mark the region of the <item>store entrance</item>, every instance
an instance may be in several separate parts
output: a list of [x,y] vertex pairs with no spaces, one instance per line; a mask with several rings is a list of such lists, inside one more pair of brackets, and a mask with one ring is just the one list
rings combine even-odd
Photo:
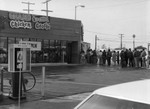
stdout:
[[67,45],[67,63],[79,63],[79,56],[78,43],[77,41],[72,41],[74,42],[68,42]]
[[68,42],[67,45],[67,63],[71,63],[71,62],[72,58],[71,60],[72,54],[72,42]]

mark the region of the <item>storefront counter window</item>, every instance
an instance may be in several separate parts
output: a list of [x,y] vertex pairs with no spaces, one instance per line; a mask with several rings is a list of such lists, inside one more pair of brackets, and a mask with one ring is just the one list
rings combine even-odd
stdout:
[[18,43],[23,39],[21,38],[16,38],[16,44],[20,44]]
[[39,51],[31,51],[31,63],[60,63],[60,62],[62,63],[67,62],[67,41],[63,40],[50,40],[46,39],[32,38],[28,38],[12,37],[0,37],[0,63],[7,63],[8,55],[7,57],[8,53],[8,45],[11,44],[19,44],[21,40],[24,41],[34,41],[41,42],[41,50]]
[[43,45],[42,47],[43,43],[43,40],[38,38],[39,39],[37,39],[31,38],[33,39],[29,39],[33,41],[41,42],[41,51],[31,51],[32,59],[31,57],[31,62],[34,63],[44,63],[43,58],[43,53],[42,49]]
[[23,41],[29,41],[29,38],[22,38]]
[[67,46],[66,48],[67,44],[67,41],[61,41],[61,61],[62,63],[67,62],[67,56],[66,53],[67,55],[66,50]]

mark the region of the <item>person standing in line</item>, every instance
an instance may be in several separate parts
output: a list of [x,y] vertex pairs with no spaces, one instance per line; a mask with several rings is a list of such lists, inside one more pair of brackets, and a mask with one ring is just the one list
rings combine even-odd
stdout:
[[149,67],[150,61],[150,53],[148,51],[147,56],[147,60],[146,58],[147,62],[147,68],[149,68],[150,66]]
[[117,59],[117,63],[119,66],[120,62],[119,63],[120,60],[120,54],[118,50],[116,54]]
[[107,64],[106,63],[106,52],[107,51],[103,50],[102,55],[103,65]]
[[134,66],[133,62],[134,60],[133,56],[133,52],[132,52],[130,47],[128,53],[129,63],[129,67],[133,67]]
[[136,48],[134,51],[133,57],[134,56],[135,67],[138,67],[138,52]]
[[125,61],[126,64],[125,65],[126,68],[128,65],[128,50],[127,48],[124,52],[125,58],[126,63]]
[[101,49],[98,53],[99,65],[102,65],[103,63],[102,56],[102,52]]
[[146,52],[144,48],[141,53],[142,63],[142,67],[144,67],[145,69],[146,65]]
[[122,50],[120,54],[121,60],[121,66],[122,68],[126,67],[126,63],[124,50]]
[[111,60],[112,54],[110,50],[111,49],[108,49],[107,54],[106,54],[108,66],[112,65],[111,64]]
[[85,56],[85,52],[83,51],[81,51],[80,56],[80,62],[81,64],[85,64],[86,62]]
[[113,51],[112,56],[112,60],[115,66],[116,64],[116,51]]
[[137,68],[139,68],[140,56],[140,51],[139,51],[136,49],[135,48],[134,54],[135,66]]
[[89,57],[90,61],[90,64],[92,64],[92,57],[93,53],[91,48],[89,52],[90,58]]
[[90,63],[90,49],[88,49],[86,55],[87,64],[88,63]]
[[96,50],[92,50],[94,51],[91,53],[93,53],[92,58],[92,62],[93,64],[97,64],[97,55]]
[[141,52],[139,51],[137,51],[137,55],[138,55],[137,59],[137,63],[138,67],[137,65],[138,68],[142,66],[141,64],[140,66],[141,62],[140,60],[141,56]]
[[139,51],[140,55],[139,53],[140,57],[139,55],[139,66],[142,67],[143,67],[143,63],[142,60],[143,62],[142,58],[141,53],[142,55],[142,51]]

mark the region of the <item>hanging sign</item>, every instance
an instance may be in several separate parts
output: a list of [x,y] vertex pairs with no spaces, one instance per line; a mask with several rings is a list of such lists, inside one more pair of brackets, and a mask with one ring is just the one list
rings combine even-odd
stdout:
[[40,51],[41,49],[41,42],[27,41],[20,41],[19,43],[23,45],[25,45],[30,46],[30,50],[33,51]]

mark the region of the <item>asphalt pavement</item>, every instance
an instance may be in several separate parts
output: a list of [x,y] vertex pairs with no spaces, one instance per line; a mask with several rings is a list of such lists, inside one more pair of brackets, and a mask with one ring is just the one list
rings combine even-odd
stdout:
[[[115,84],[121,83],[138,80],[145,79],[149,79],[150,77],[150,73],[149,69],[145,69],[141,68],[137,69],[133,68],[121,68],[118,66],[113,66],[107,67],[109,66],[89,65],[72,65],[66,66],[46,66],[45,69],[45,78],[45,85],[43,89],[42,84],[42,66],[40,67],[32,67],[32,71],[35,76],[37,81],[35,87],[30,91],[26,93],[25,92],[26,98],[26,99],[21,100],[21,109],[42,109],[40,108],[47,109],[68,109],[72,108],[79,103],[82,99],[74,99],[71,103],[71,99],[65,98],[66,96],[79,95],[77,94],[88,93],[94,91],[95,89]],[[8,95],[10,88],[9,84],[8,83],[8,78],[10,78],[10,75],[6,74],[5,75],[4,93],[7,94],[3,96],[3,101],[0,102],[0,109],[16,109],[18,104],[18,101],[10,99],[9,99]],[[42,93],[42,92],[44,89],[44,97]]]

